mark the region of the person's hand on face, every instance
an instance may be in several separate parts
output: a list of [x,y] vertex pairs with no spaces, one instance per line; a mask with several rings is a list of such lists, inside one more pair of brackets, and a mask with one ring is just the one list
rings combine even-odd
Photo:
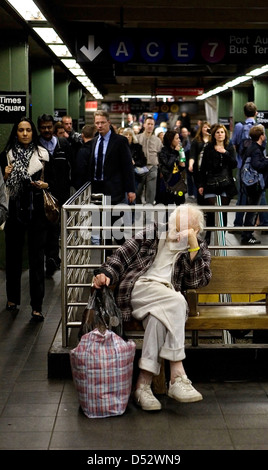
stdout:
[[190,247],[197,244],[197,237],[198,231],[193,229],[194,228],[187,228],[189,229],[185,229],[177,233],[177,243],[179,243],[179,247],[182,249],[184,249],[188,247],[190,244]]

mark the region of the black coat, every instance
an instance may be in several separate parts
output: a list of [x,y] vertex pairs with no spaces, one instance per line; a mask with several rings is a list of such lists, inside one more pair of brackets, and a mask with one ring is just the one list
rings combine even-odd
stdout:
[[[106,151],[103,172],[104,170],[103,193],[106,195],[111,196],[111,203],[116,204],[121,202],[125,198],[125,194],[131,192],[135,193],[135,180],[131,154],[127,138],[112,131],[110,137]],[[96,187],[96,183],[94,182],[95,164],[95,156],[94,156],[96,144],[97,144],[98,136],[96,136],[92,141],[92,156],[90,164],[90,180],[92,184],[92,191],[95,192],[94,187]]]
[[85,142],[82,146],[78,151],[76,157],[74,176],[74,186],[76,190],[82,187],[86,182],[90,181],[90,164],[92,156],[92,140]]
[[147,160],[144,154],[142,147],[142,145],[138,143],[133,143],[133,141],[130,145],[130,149],[132,158],[134,162],[134,166],[141,167],[143,167],[147,165]]
[[213,144],[209,143],[205,148],[199,174],[199,187],[204,187],[204,195],[210,192],[209,188],[207,188],[206,183],[210,175],[213,176],[224,175],[228,174],[231,182],[229,186],[225,189],[227,196],[231,198],[237,194],[237,189],[235,183],[233,179],[232,170],[237,167],[237,163],[234,148],[231,144],[227,145],[225,153],[221,153],[216,151]]
[[52,193],[58,200],[60,205],[64,204],[70,196],[71,178],[71,151],[70,146],[67,139],[63,138],[58,138],[58,141],[53,153],[54,154],[50,154],[50,160],[53,168],[54,174],[53,183],[49,186]]
[[158,154],[159,165],[159,169],[163,177],[166,182],[170,179],[173,173],[174,165],[176,163],[180,172],[184,171],[185,167],[180,166],[179,163],[179,152],[176,150],[166,146],[163,146],[161,150]]

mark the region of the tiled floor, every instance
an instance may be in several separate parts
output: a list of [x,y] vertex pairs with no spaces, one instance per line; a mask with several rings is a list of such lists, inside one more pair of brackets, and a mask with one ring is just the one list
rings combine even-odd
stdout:
[[30,312],[28,288],[28,271],[23,274],[23,297],[19,313],[14,316],[5,310],[5,272],[0,270],[0,450],[82,450],[90,452],[97,450],[177,450],[268,450],[268,381],[233,381],[227,382],[207,381],[194,384],[203,395],[203,401],[191,404],[180,404],[164,395],[159,397],[163,407],[161,412],[145,412],[135,406],[131,399],[125,414],[119,417],[100,419],[88,419],[79,410],[77,395],[71,379],[47,379],[47,354],[60,319],[60,272],[56,273],[53,280],[46,280],[46,292],[44,308],[45,320],[43,324],[31,324],[30,319]]

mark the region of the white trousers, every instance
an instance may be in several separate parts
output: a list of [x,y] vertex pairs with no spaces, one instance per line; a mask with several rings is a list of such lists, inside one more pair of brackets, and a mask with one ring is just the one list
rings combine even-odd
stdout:
[[161,357],[170,361],[179,361],[185,359],[185,326],[187,307],[187,303],[184,297],[180,292],[176,292],[171,284],[145,279],[141,279],[136,282],[132,292],[131,302],[133,311],[132,313],[133,317],[143,322],[145,330],[141,357],[139,363],[139,367],[156,375],[160,374],[161,361]]

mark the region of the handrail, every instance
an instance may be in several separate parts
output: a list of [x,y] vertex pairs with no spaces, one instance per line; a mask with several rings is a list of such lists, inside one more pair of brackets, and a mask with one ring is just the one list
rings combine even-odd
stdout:
[[[61,215],[61,285],[62,307],[62,347],[68,347],[71,333],[81,325],[81,317],[84,309],[87,304],[87,299],[90,288],[90,275],[92,278],[93,270],[101,265],[105,259],[106,249],[116,249],[118,245],[105,245],[105,232],[112,229],[107,220],[102,224],[98,221],[93,223],[93,215],[95,211],[105,215],[110,211],[124,211],[130,214],[134,212],[145,215],[145,220],[148,212],[152,212],[151,222],[156,216],[166,217],[167,211],[173,211],[175,206],[166,207],[162,205],[130,205],[122,204],[114,206],[105,202],[92,199],[90,182],[86,184],[70,197],[68,201],[62,206]],[[205,212],[268,212],[268,206],[198,206]],[[259,245],[249,246],[224,244],[224,250],[268,250],[268,245]],[[231,226],[223,227],[205,227],[205,230],[217,231],[233,231],[252,230],[252,227],[235,227]],[[131,235],[134,229],[136,234],[148,221],[144,224],[137,220],[133,225],[129,224],[124,225],[124,230]],[[97,242],[91,240],[92,231],[97,231],[101,236],[100,244],[94,244]],[[210,250],[223,250],[222,246],[216,244],[208,246]],[[268,227],[254,227],[254,230],[268,230]]]

